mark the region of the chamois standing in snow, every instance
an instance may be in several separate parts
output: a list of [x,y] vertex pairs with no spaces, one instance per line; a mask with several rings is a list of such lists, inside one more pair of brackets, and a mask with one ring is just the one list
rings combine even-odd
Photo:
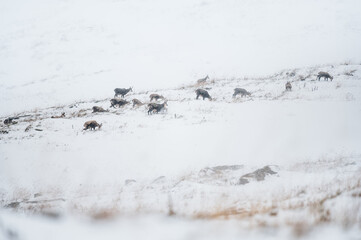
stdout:
[[59,116],[51,116],[51,118],[64,118],[65,116],[65,112],[64,112]]
[[332,82],[333,78],[329,73],[325,72],[319,72],[317,76],[317,80],[318,78],[319,82],[322,77],[326,80],[328,81],[328,79],[331,79]]
[[252,94],[246,90],[242,88],[235,88],[234,91],[233,97],[235,97],[239,94],[241,94],[241,97],[245,96],[249,96]]
[[163,104],[153,103],[149,103],[148,105],[149,109],[148,110],[148,115],[154,112],[157,113],[158,113],[162,110],[166,108],[164,107],[169,105],[167,105],[167,102],[166,100]]
[[144,105],[143,104],[140,100],[136,99],[134,99],[132,100],[133,104],[133,107],[138,106]]
[[148,97],[150,97],[150,101],[152,101],[154,98],[157,102],[158,100],[159,99],[163,99],[164,101],[164,97],[162,95],[156,94],[152,94]]
[[199,97],[200,96],[202,96],[203,100],[206,98],[209,98],[207,99],[212,100],[211,96],[209,95],[208,91],[207,91],[203,89],[198,89],[195,91],[197,96],[196,97],[197,100]]
[[128,101],[121,99],[114,98],[110,100],[111,104],[110,108],[111,107],[114,107],[114,109],[117,104],[119,108],[120,107],[130,103],[130,101],[129,103]]
[[101,107],[97,106],[93,106],[92,109],[93,109],[93,113],[98,112],[108,112],[108,110],[105,110]]
[[202,84],[206,82],[207,78],[208,80],[209,78],[208,74],[205,78],[198,79],[197,82],[198,84]]
[[115,94],[114,97],[118,97],[116,96],[120,95],[122,96],[123,99],[125,95],[130,91],[132,91],[132,87],[131,87],[127,89],[123,88],[115,88],[114,90]]
[[291,91],[292,87],[291,83],[288,81],[285,85],[286,91]]
[[4,124],[8,125],[13,124],[17,124],[18,122],[12,120],[19,119],[19,117],[10,117],[4,120]]
[[95,130],[96,127],[98,127],[98,130],[101,128],[102,124],[98,124],[95,120],[90,120],[92,121],[88,121],[84,123],[84,127],[83,131],[88,129],[90,128],[91,130]]

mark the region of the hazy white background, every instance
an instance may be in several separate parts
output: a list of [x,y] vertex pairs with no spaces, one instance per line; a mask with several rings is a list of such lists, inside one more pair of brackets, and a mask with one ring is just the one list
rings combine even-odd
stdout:
[[69,102],[73,100],[110,97],[115,87],[124,87],[133,86],[136,91],[176,86],[193,81],[208,74],[212,77],[227,77],[271,74],[280,69],[350,61],[361,61],[361,49],[359,45],[361,34],[360,1],[314,0],[299,1],[293,0],[241,0],[210,1],[202,0],[168,1],[164,0],[149,1],[83,0],[68,1],[64,0],[39,0],[27,1],[0,1],[0,107],[2,115],[21,110]]
[[[37,109],[17,124],[2,128],[9,130],[9,134],[0,135],[0,204],[20,203],[15,213],[0,208],[0,238],[7,235],[6,228],[19,233],[19,239],[170,239],[237,239],[246,237],[257,239],[268,237],[290,239],[290,229],[300,223],[318,227],[307,236],[313,239],[350,238],[360,236],[361,198],[352,197],[352,191],[358,194],[360,180],[361,100],[361,1],[357,0],[189,0],[179,1],[157,0],[113,0],[1,0],[0,5],[0,118],[25,110]],[[113,97],[113,88],[133,86],[134,91],[127,99],[135,97],[145,102],[149,100],[147,91],[157,91],[170,99],[167,113],[148,116],[145,107],[112,109],[110,113],[93,114],[90,107],[98,105],[108,109],[110,101],[93,101]],[[215,220],[193,220],[197,213],[219,211],[230,208],[252,211],[252,203],[262,209],[274,203],[279,215],[271,217],[268,212],[235,221]],[[165,89],[192,83],[208,74],[217,80],[208,86],[215,101],[195,100],[194,88]],[[278,174],[266,177],[266,181],[252,181],[245,186],[236,184],[241,176],[269,164]],[[100,223],[74,218],[74,212],[88,216],[109,209],[122,216],[114,221]],[[200,176],[200,170],[222,165],[243,165],[239,171],[222,173],[224,179],[218,175]],[[49,210],[65,217],[52,221],[29,214],[21,215],[23,209],[26,213]],[[285,73],[265,79],[242,78],[246,76],[266,76],[288,68],[300,68],[292,78]],[[82,131],[83,123],[92,118],[104,124],[100,131]],[[234,87],[243,87],[253,93],[250,98],[231,99]],[[328,71],[336,78],[331,82],[314,80],[318,71]],[[320,226],[317,217],[328,211],[331,223]],[[170,193],[174,202],[175,217],[167,217]],[[312,210],[312,205],[330,197],[321,209]],[[293,91],[284,93],[285,81],[292,81]],[[49,117],[66,112],[66,118],[54,119]],[[72,108],[67,106],[79,100],[86,101]],[[300,75],[309,76],[305,81],[299,81]],[[80,110],[87,115],[75,118]],[[127,184],[126,179],[135,179],[133,183]],[[292,208],[293,204],[306,207]],[[25,132],[30,123],[33,128]],[[123,213],[135,214],[131,218]],[[349,66],[341,63],[352,62]]]

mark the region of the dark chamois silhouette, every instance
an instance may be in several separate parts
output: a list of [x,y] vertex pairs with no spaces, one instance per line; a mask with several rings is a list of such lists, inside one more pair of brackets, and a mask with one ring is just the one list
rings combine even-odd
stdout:
[[203,89],[198,89],[195,91],[197,96],[196,97],[197,100],[199,97],[200,96],[202,96],[203,100],[206,98],[209,98],[207,99],[212,100],[211,96],[209,95],[208,91],[207,91]]
[[96,127],[98,127],[98,130],[101,128],[102,124],[98,124],[95,120],[90,120],[92,121],[88,121],[84,123],[84,127],[83,131],[88,129],[90,128],[91,130],[95,130]]
[[317,76],[317,78],[320,82],[320,80],[323,76],[324,80],[332,79],[331,80],[332,82],[333,78],[329,73],[325,72],[319,72]]
[[159,99],[163,99],[165,98],[161,95],[157,94],[152,94],[148,97],[150,97],[150,101],[152,101],[154,98],[157,102],[158,100]]
[[108,110],[106,110],[101,107],[97,106],[93,106],[92,109],[93,109],[93,113],[98,112],[108,112]]
[[292,86],[290,82],[288,81],[285,85],[286,91],[291,91],[292,90]]
[[114,107],[114,109],[116,105],[119,107],[123,106],[130,103],[130,102],[127,101],[122,99],[120,99],[114,98],[110,100],[111,104],[110,108],[111,107]]
[[149,107],[148,111],[148,115],[154,112],[157,113],[158,113],[162,110],[165,109],[165,106],[169,106],[168,105],[166,100],[163,104],[153,103],[149,103],[148,106]]
[[114,90],[115,94],[114,97],[118,97],[116,96],[120,95],[122,96],[123,99],[125,95],[130,91],[132,91],[132,87],[131,87],[127,89],[123,88],[115,88]]
[[234,91],[233,97],[235,97],[239,94],[241,94],[241,97],[245,96],[249,96],[252,94],[246,90],[242,88],[235,88]]

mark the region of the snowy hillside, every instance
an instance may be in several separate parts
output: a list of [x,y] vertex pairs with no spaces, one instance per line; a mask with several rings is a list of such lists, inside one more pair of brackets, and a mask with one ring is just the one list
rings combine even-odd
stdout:
[[[361,234],[361,74],[361,22],[359,1],[234,0],[218,1],[207,0],[165,1],[136,0],[132,1],[39,0],[27,1],[16,0],[0,2],[0,208],[0,239],[266,239],[306,238],[311,239],[358,239]],[[133,88],[124,98],[130,104],[120,107],[110,108],[115,88]],[[168,103],[164,111],[148,114],[149,94],[161,94],[165,99],[151,102]],[[94,120],[103,126],[94,130],[83,130],[84,122]],[[197,88],[207,89],[212,99],[196,99]],[[332,81],[317,80],[317,74],[322,71],[334,76]],[[235,88],[245,88],[251,96],[232,96]],[[144,105],[132,106],[132,99],[139,99]],[[196,81],[208,74],[210,78],[203,84]],[[106,112],[93,112],[93,106],[102,107]],[[285,84],[289,81],[293,88],[286,92]]]
[[[149,93],[163,94],[168,101],[167,111],[151,115],[147,115],[147,105],[136,107],[129,104],[119,108],[109,108],[109,112],[92,113],[92,106],[100,106],[108,110],[110,98],[18,113],[17,124],[2,127],[8,134],[1,134],[1,194],[3,207],[26,213],[44,213],[48,215],[81,214],[97,219],[133,216],[130,221],[151,221],[132,218],[141,214],[158,214],[178,216],[173,224],[185,224],[185,231],[190,228],[188,219],[233,219],[223,227],[228,228],[234,224],[240,224],[244,229],[283,226],[291,227],[292,232],[302,235],[322,223],[331,224],[341,227],[359,226],[361,215],[360,155],[361,129],[359,125],[361,118],[361,65],[338,65],[282,71],[268,78],[256,79],[212,79],[201,87],[209,90],[212,100],[196,100],[194,90],[201,86],[196,84],[173,89],[165,89],[149,92],[131,92],[124,98],[129,100],[136,98],[145,103],[149,101]],[[98,131],[83,131],[83,123],[89,120],[95,120],[103,125]],[[333,81],[317,81],[315,75],[321,70],[330,72],[334,77]],[[252,93],[250,97],[232,97],[234,87],[243,87]],[[286,81],[292,81],[292,91],[286,92],[284,86]],[[155,215],[155,219],[162,227],[163,217]],[[51,118],[64,112],[65,118]],[[203,226],[207,228],[216,223],[212,222]],[[244,234],[241,230],[234,235]]]

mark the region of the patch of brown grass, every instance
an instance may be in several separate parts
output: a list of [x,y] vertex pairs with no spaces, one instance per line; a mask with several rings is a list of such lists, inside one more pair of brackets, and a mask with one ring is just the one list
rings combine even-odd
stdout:
[[[325,207],[325,202],[335,199],[341,195],[346,194],[361,188],[361,183],[359,179],[354,185],[348,185],[342,189],[338,189],[331,193],[307,202],[301,200],[290,203],[293,198],[298,197],[299,191],[293,195],[287,195],[280,199],[275,199],[272,203],[258,202],[253,203],[245,208],[239,207],[220,207],[216,209],[205,212],[198,212],[194,214],[193,218],[198,219],[224,219],[233,218],[242,220],[243,219],[249,219],[258,215],[270,216],[277,217],[279,211],[284,211],[307,210],[314,218],[315,224],[319,224],[332,221],[330,210]],[[296,235],[303,231],[304,227],[297,222],[290,222],[286,223],[295,227]],[[361,192],[357,192],[352,194],[353,197],[361,197]],[[330,185],[334,185],[336,183],[330,183]],[[325,188],[329,188],[331,186],[325,186]]]
[[292,225],[292,232],[295,237],[299,238],[304,236],[311,231],[311,226],[307,223],[303,221],[299,221],[301,222],[297,222],[293,224]]
[[231,218],[243,219],[250,218],[256,215],[266,214],[270,214],[275,211],[273,206],[262,206],[262,204],[253,204],[248,210],[244,209],[235,207],[223,208],[208,212],[199,212],[194,215],[194,218],[199,219],[215,219],[222,218],[227,219],[233,217]]
[[115,218],[120,215],[120,212],[115,208],[105,208],[103,209],[98,209],[93,212],[90,213],[91,218],[95,220],[110,220]]

